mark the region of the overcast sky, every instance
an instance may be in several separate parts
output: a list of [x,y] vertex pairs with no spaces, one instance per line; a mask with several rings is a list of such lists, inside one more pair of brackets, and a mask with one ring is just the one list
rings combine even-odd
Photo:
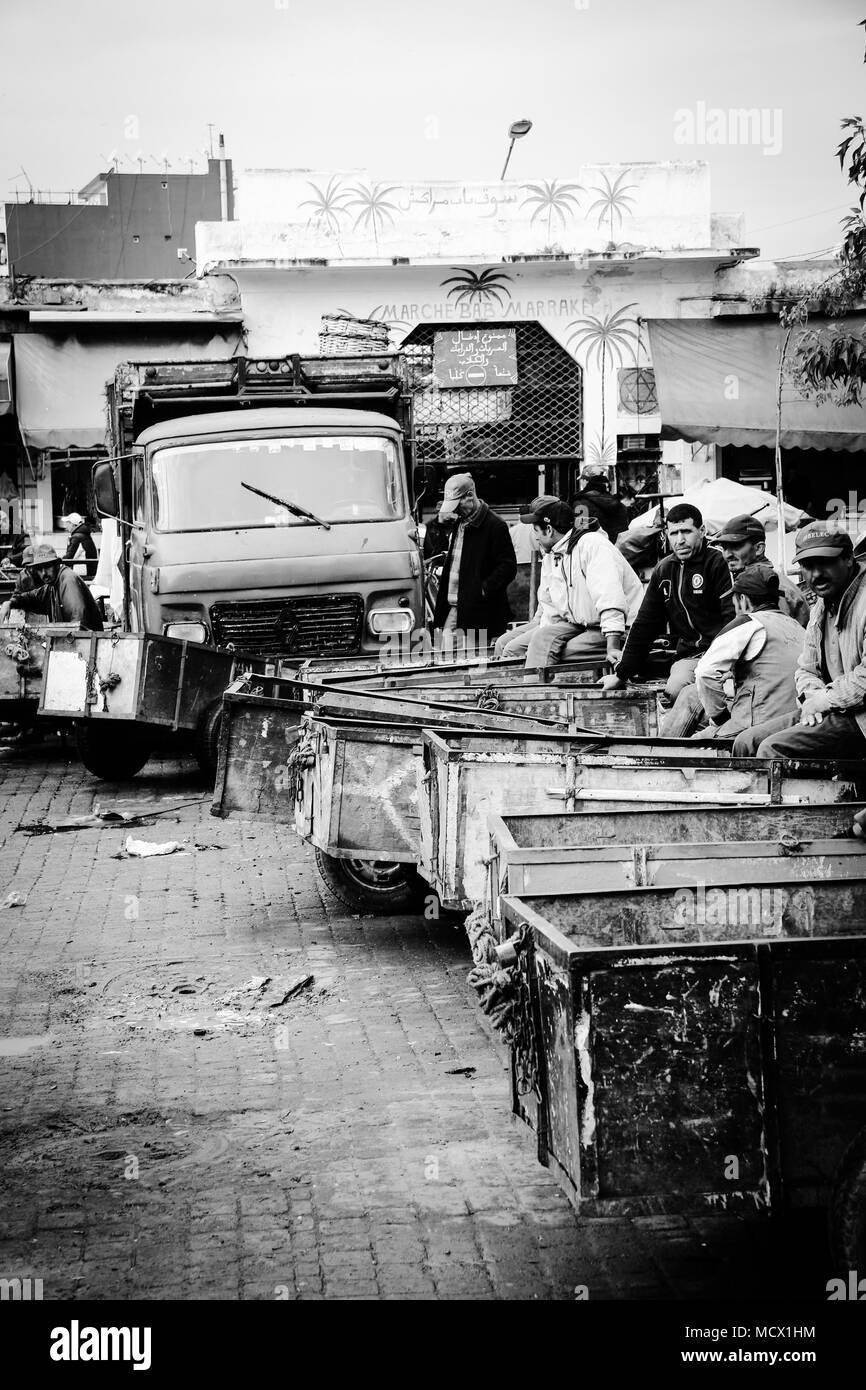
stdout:
[[[175,173],[208,146],[208,121],[224,134],[238,176],[248,167],[363,168],[379,178],[483,180],[500,176],[510,121],[528,116],[535,127],[515,148],[508,176],[530,181],[574,176],[581,164],[702,158],[710,161],[714,211],[745,211],[748,242],[773,257],[823,250],[839,240],[838,219],[852,202],[834,156],[842,116],[866,114],[866,67],[863,63],[865,0],[489,0],[143,0],[125,4],[115,0],[3,0],[0,4],[0,193],[26,187],[22,165],[35,188],[80,188],[117,152],[129,172],[167,156]],[[701,144],[700,103],[705,111],[756,108],[765,112],[763,136],[755,144]]]

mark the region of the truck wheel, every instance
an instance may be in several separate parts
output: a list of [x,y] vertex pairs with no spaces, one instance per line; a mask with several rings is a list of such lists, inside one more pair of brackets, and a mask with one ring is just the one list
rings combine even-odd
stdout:
[[431,891],[418,874],[414,866],[402,863],[337,858],[315,849],[317,868],[326,885],[339,900],[354,913],[371,913],[375,915],[394,915],[417,910],[423,902],[426,893]]
[[866,1129],[858,1135],[847,1151],[841,1163],[830,1211],[830,1232],[833,1255],[838,1264],[848,1270],[861,1270],[866,1267]]
[[219,744],[222,710],[222,703],[221,699],[207,709],[200,720],[194,735],[194,754],[200,770],[211,785],[215,782],[219,755]]
[[144,767],[150,757],[151,743],[149,736],[143,733],[140,727],[125,723],[112,724],[102,723],[96,724],[88,722],[76,725],[76,748],[81,761],[87,770],[100,779],[111,782],[120,782],[130,780]]

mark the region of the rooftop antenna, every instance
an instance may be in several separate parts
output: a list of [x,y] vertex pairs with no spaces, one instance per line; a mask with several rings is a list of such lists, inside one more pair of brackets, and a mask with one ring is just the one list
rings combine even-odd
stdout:
[[116,152],[112,152],[112,154],[108,156],[100,152],[100,157],[104,162],[104,164],[113,166],[114,173],[118,172],[119,159]]

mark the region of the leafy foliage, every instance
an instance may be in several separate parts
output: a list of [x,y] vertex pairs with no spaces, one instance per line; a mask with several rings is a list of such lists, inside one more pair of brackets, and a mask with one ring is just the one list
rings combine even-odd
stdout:
[[446,298],[456,304],[476,302],[485,305],[494,303],[500,308],[504,307],[503,295],[510,299],[511,292],[508,287],[512,277],[494,268],[485,269],[479,274],[471,268],[461,267],[453,267],[461,273],[441,281],[441,288],[450,285]]

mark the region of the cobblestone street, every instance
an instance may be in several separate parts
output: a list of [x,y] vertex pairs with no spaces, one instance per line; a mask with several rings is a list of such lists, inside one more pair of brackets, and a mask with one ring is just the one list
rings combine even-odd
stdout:
[[[135,782],[117,790],[98,783],[48,741],[42,748],[2,753],[2,901],[15,892],[26,902],[2,909],[0,1176],[2,1206],[1,1275],[43,1279],[44,1298],[212,1298],[573,1299],[579,1285],[594,1299],[823,1296],[825,1275],[821,1231],[801,1230],[786,1251],[771,1254],[769,1226],[725,1216],[579,1221],[551,1175],[536,1162],[533,1136],[510,1113],[507,1053],[482,1017],[468,984],[469,951],[453,920],[351,918],[321,887],[309,849],[284,828],[216,820],[191,762],[153,761]],[[116,858],[129,832],[113,827],[30,835],[16,826],[90,812],[96,803],[129,811],[160,803],[165,813],[133,835],[148,841],[183,840],[189,853],[152,859]]]

